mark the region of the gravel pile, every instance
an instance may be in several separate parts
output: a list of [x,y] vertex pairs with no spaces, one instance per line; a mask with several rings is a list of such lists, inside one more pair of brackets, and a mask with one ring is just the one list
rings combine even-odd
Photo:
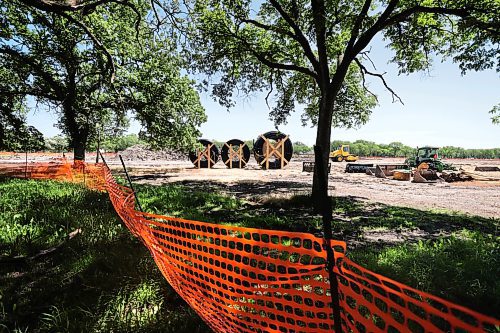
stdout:
[[187,160],[188,154],[178,151],[172,149],[152,150],[147,147],[148,146],[138,144],[128,148],[118,153],[122,156],[124,160],[132,161],[137,160],[143,161],[158,160],[162,160],[181,161]]

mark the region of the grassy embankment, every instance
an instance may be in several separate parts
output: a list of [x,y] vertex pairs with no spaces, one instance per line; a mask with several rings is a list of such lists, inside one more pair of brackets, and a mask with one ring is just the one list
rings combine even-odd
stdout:
[[[47,331],[98,332],[121,331],[202,332],[208,329],[168,286],[144,247],[119,222],[106,194],[87,190],[78,185],[43,181],[3,180],[0,184],[0,254],[4,263],[0,265],[0,331]],[[335,207],[336,233],[353,245],[348,253],[357,262],[386,276],[493,316],[499,317],[500,301],[498,220],[441,212],[434,212],[365,203],[346,198],[338,198]],[[307,198],[298,196],[254,203],[212,191],[175,185],[157,187],[143,185],[138,187],[142,206],[147,211],[203,221],[261,228],[313,232],[319,232],[320,218],[308,214],[310,205]],[[378,241],[368,240],[371,234],[393,233],[407,239],[402,243],[394,243],[382,236]],[[56,246],[56,250],[48,254],[37,256],[42,250]],[[77,229],[83,231],[69,241],[66,236]],[[20,255],[28,258],[14,258]]]

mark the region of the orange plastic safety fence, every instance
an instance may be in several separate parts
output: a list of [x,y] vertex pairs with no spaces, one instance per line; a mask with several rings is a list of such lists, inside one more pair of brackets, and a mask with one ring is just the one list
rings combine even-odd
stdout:
[[500,321],[486,316],[427,293],[417,290],[364,268],[345,257],[343,260],[339,277],[344,325],[345,331],[364,332],[497,332]]
[[53,179],[73,181],[72,165],[63,159],[59,159],[53,162],[41,163],[36,163],[28,162],[27,164],[23,163],[0,163],[0,175],[18,178],[43,179]]
[[[128,188],[117,184],[108,169],[102,165],[79,164],[71,166],[67,163],[60,163],[59,168],[43,165],[31,175],[40,175],[45,172],[45,178],[55,178],[81,182],[92,188],[100,190],[106,189],[118,214],[134,235],[140,238],[150,251],[159,268],[170,284],[206,322],[216,332],[333,332],[333,321],[328,276],[325,266],[326,256],[324,240],[309,234],[236,227],[186,220],[136,211],[133,192]],[[339,282],[343,331],[348,332],[464,332],[495,331],[495,325],[500,325],[499,321],[389,279],[363,268],[344,256],[346,244],[340,241],[332,241],[329,245],[335,248],[336,262],[340,263],[335,269]],[[5,174],[5,170],[0,164],[0,174]]]

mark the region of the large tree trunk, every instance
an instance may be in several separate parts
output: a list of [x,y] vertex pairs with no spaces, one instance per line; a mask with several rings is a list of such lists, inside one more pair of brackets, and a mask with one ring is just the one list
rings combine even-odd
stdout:
[[334,252],[330,245],[330,241],[333,237],[332,232],[332,203],[331,199],[328,195],[328,167],[333,107],[334,96],[327,93],[320,104],[316,144],[314,148],[315,154],[315,164],[313,186],[313,202],[316,211],[321,213],[322,217],[323,229],[325,244],[324,244],[327,255],[327,269],[331,285],[330,288],[335,332],[342,332],[341,321],[341,313],[339,291],[338,279],[334,272],[335,260]]
[[65,118],[65,126],[70,137],[70,145],[74,150],[74,160],[85,161],[85,155],[86,145],[88,140],[89,132],[87,126],[82,126],[78,124],[76,120],[77,116],[74,108],[72,103],[75,99],[67,98],[63,110]]
[[86,144],[87,139],[82,137],[83,136],[78,136],[77,138],[73,138],[74,154],[74,161],[79,160],[83,161],[85,160],[85,156]]
[[322,97],[320,105],[318,120],[316,141],[315,150],[315,163],[318,167],[314,169],[312,194],[313,206],[316,213],[326,213],[325,208],[329,206],[327,202],[329,202],[328,195],[328,168],[330,144],[332,120],[333,97],[328,95]]

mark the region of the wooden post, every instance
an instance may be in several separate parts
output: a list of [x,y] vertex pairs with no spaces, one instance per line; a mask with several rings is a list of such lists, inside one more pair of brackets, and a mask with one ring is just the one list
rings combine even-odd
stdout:
[[214,145],[210,144],[207,147],[206,152],[208,164],[208,168],[211,168],[211,161],[212,163],[211,154],[211,147]]
[[243,150],[243,145],[245,144],[240,144],[238,150],[239,166],[240,170],[242,168],[242,164],[243,154],[242,156]]
[[197,159],[197,166],[199,170],[200,168],[200,164],[201,156],[199,151],[198,149],[196,150],[198,158]]
[[281,145],[281,156],[280,160],[281,164],[281,169],[285,168],[284,167],[284,143],[286,139],[286,138],[280,141]]
[[270,141],[266,138],[265,137],[266,147],[266,152],[265,157],[266,155],[266,168],[268,171],[269,167],[269,160],[270,156],[269,155],[269,151]]
[[232,148],[232,144],[230,144],[229,147],[229,168],[232,169],[232,165],[233,157],[234,153]]
[[126,175],[127,180],[132,191],[134,195],[135,199],[136,202],[141,212],[143,212],[143,210],[140,204],[140,202],[136,192],[131,181],[131,179],[129,175],[124,162],[121,155],[119,155],[119,158],[121,162],[123,168]]
[[100,145],[101,135],[99,129],[97,130],[98,134],[98,137],[96,153],[96,164],[99,163],[99,159]]

